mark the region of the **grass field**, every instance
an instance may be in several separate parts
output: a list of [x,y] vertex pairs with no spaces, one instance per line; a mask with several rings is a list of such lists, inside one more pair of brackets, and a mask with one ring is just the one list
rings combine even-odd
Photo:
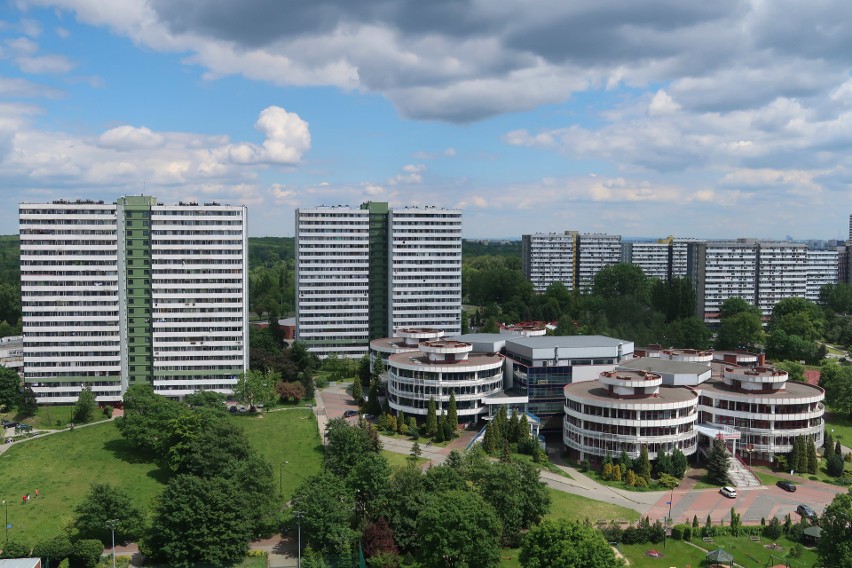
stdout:
[[[775,542],[783,548],[779,551],[773,551],[764,547],[773,541],[762,538],[759,542],[753,542],[747,537],[714,537],[713,545],[698,543],[706,548],[710,546],[717,548],[722,547],[733,555],[736,563],[746,568],[764,568],[772,555],[777,559],[775,564],[780,564],[782,558],[786,558],[787,553],[795,543],[783,536]],[[817,554],[814,550],[805,549],[801,557],[790,559],[792,568],[808,568],[817,565]]]
[[[127,491],[138,506],[149,510],[153,499],[163,488],[169,477],[169,472],[150,462],[137,458],[134,451],[122,438],[113,421],[54,434],[41,438],[16,444],[0,456],[0,464],[3,474],[0,478],[0,497],[8,502],[9,540],[33,544],[42,539],[60,534],[64,516],[73,515],[73,509],[83,498],[93,481],[110,483]],[[298,409],[251,416],[239,415],[228,417],[243,427],[252,445],[273,465],[276,475],[283,483],[284,494],[287,499],[305,478],[321,470],[322,450],[315,419],[308,409]],[[26,493],[34,494],[37,487],[41,495],[24,506],[21,496]],[[282,470],[279,465],[285,460],[289,461]]]
[[[388,461],[392,468],[407,466],[409,462],[409,456],[385,450],[383,450],[382,454]],[[427,459],[422,457],[417,459],[417,465],[420,466],[427,462]]]
[[[49,405],[45,406],[40,406],[36,415],[31,417],[24,417],[14,412],[2,413],[1,418],[31,425],[36,429],[61,429],[66,427],[70,423],[74,407],[73,405]],[[95,412],[93,422],[98,422],[108,420],[100,408]]]
[[[669,539],[664,543],[653,544],[648,543],[628,545],[620,544],[619,549],[629,562],[631,568],[664,568],[675,567],[682,568],[688,565],[694,568],[702,567],[706,553],[682,541]],[[650,557],[646,553],[652,549],[662,553],[663,557]]]
[[833,432],[834,441],[840,440],[841,444],[848,447],[852,447],[852,419],[842,414],[834,412],[828,412],[825,414],[826,428],[826,432],[829,433]]

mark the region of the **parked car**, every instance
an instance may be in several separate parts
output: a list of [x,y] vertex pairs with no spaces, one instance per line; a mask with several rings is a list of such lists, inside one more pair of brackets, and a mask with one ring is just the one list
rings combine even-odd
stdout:
[[737,498],[737,491],[735,487],[725,486],[720,489],[720,493],[724,496],[730,498]]
[[811,520],[816,519],[817,515],[813,508],[805,504],[801,504],[797,507],[796,511],[798,514]]
[[364,414],[363,417],[365,420],[370,421],[375,419],[376,418],[374,415],[370,414]]
[[789,492],[795,492],[797,488],[795,484],[790,481],[784,480],[780,480],[782,481],[778,481],[776,485],[782,489]]
[[4,420],[2,423],[4,428],[8,428],[17,427],[18,423],[11,421]]
[[360,413],[356,410],[349,409],[351,410],[346,410],[343,415],[344,418],[347,418],[356,416]]
[[232,413],[237,413],[238,409],[236,405],[233,405],[229,407],[229,412]]

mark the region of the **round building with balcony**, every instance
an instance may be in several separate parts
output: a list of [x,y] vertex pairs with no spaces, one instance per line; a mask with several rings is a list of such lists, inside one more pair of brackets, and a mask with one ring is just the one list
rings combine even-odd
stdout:
[[824,392],[820,387],[788,380],[788,372],[770,367],[742,367],[730,365],[722,365],[719,380],[711,380],[701,385],[698,409],[700,423],[733,429],[740,433],[739,446],[739,457],[766,463],[773,462],[776,454],[785,454],[792,451],[794,438],[802,436],[812,438],[816,447],[822,447],[824,440]]
[[389,355],[387,362],[388,403],[395,413],[426,417],[429,399],[434,398],[438,414],[447,410],[450,397],[454,393],[460,423],[476,422],[479,416],[487,413],[485,398],[503,392],[504,358],[497,353],[475,353],[471,343],[459,341],[438,339],[419,343],[415,351],[401,352]]
[[596,461],[607,455],[616,455],[623,451],[634,458],[639,456],[642,445],[646,445],[650,459],[654,459],[661,450],[670,453],[677,447],[686,455],[695,454],[697,447],[697,434],[695,427],[697,419],[696,404],[698,396],[694,389],[682,387],[664,387],[662,375],[645,371],[617,369],[601,373],[595,381],[570,384],[564,387],[565,407],[563,441],[571,456],[577,460],[588,459]]
[[[387,369],[389,357],[395,353],[416,352],[420,343],[428,341],[441,340],[444,336],[444,330],[431,328],[405,328],[397,330],[394,337],[375,339],[370,342],[370,357],[371,369],[375,369],[376,362],[381,359],[383,368]],[[382,373],[380,377],[381,382],[386,382],[388,374]]]

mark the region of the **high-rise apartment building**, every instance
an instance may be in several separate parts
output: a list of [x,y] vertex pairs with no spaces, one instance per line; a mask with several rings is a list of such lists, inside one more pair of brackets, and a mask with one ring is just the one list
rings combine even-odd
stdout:
[[814,302],[818,302],[820,295],[820,291],[823,286],[829,284],[837,284],[839,281],[840,250],[846,247],[834,247],[826,249],[811,249],[807,250],[806,287],[805,297]]
[[165,206],[148,196],[127,196],[112,204],[88,201],[58,201],[47,204],[21,204],[19,210],[25,383],[31,387],[40,403],[73,403],[82,388],[90,387],[100,402],[120,401],[129,384],[150,383],[158,394],[177,398],[198,390],[230,392],[248,363],[247,310],[247,217],[245,206],[186,203]]
[[670,270],[670,263],[671,247],[668,242],[626,242],[621,244],[622,256],[621,262],[633,264],[639,267],[648,278],[656,278],[664,281],[668,281]]
[[758,258],[757,275],[756,302],[751,302],[758,306],[765,316],[770,316],[774,307],[781,299],[795,297],[805,297],[807,289],[807,249],[805,243],[779,242],[769,242],[759,241],[757,245]]
[[296,338],[306,344],[309,350],[323,356],[359,357],[367,353],[370,340],[394,335],[395,330],[411,327],[441,329],[449,335],[461,333],[461,211],[434,207],[389,208],[387,203],[369,202],[357,209],[343,206],[296,210]]
[[574,286],[575,254],[575,245],[576,233],[567,232],[563,233],[530,234],[522,236],[522,268],[524,276],[531,282],[535,291],[539,293],[544,293],[553,282],[561,282],[569,290],[573,290]]
[[755,305],[757,286],[757,273],[758,263],[756,242],[726,241],[697,242],[690,246],[689,275],[696,289],[696,313],[707,323],[719,323],[721,305],[730,297],[740,297]]
[[594,277],[602,269],[617,264],[621,261],[621,236],[598,233],[582,233],[577,236],[577,268],[575,269],[577,286],[580,290],[589,290],[594,282]]

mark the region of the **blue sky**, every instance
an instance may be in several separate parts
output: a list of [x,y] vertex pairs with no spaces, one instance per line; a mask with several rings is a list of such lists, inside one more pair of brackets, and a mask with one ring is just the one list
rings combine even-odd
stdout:
[[124,194],[150,193],[166,203],[189,199],[248,205],[251,235],[292,236],[294,208],[381,201],[397,205],[432,205],[463,208],[466,238],[518,237],[523,233],[572,230],[652,237],[846,238],[852,203],[852,38],[843,24],[852,20],[852,4],[840,1],[722,1],[700,5],[669,0],[625,4],[614,0],[563,1],[441,0],[425,3],[412,0],[282,2],[278,0],[14,0],[0,7],[0,187],[8,205],[0,210],[0,234],[17,233],[16,203],[82,198],[112,200]]

